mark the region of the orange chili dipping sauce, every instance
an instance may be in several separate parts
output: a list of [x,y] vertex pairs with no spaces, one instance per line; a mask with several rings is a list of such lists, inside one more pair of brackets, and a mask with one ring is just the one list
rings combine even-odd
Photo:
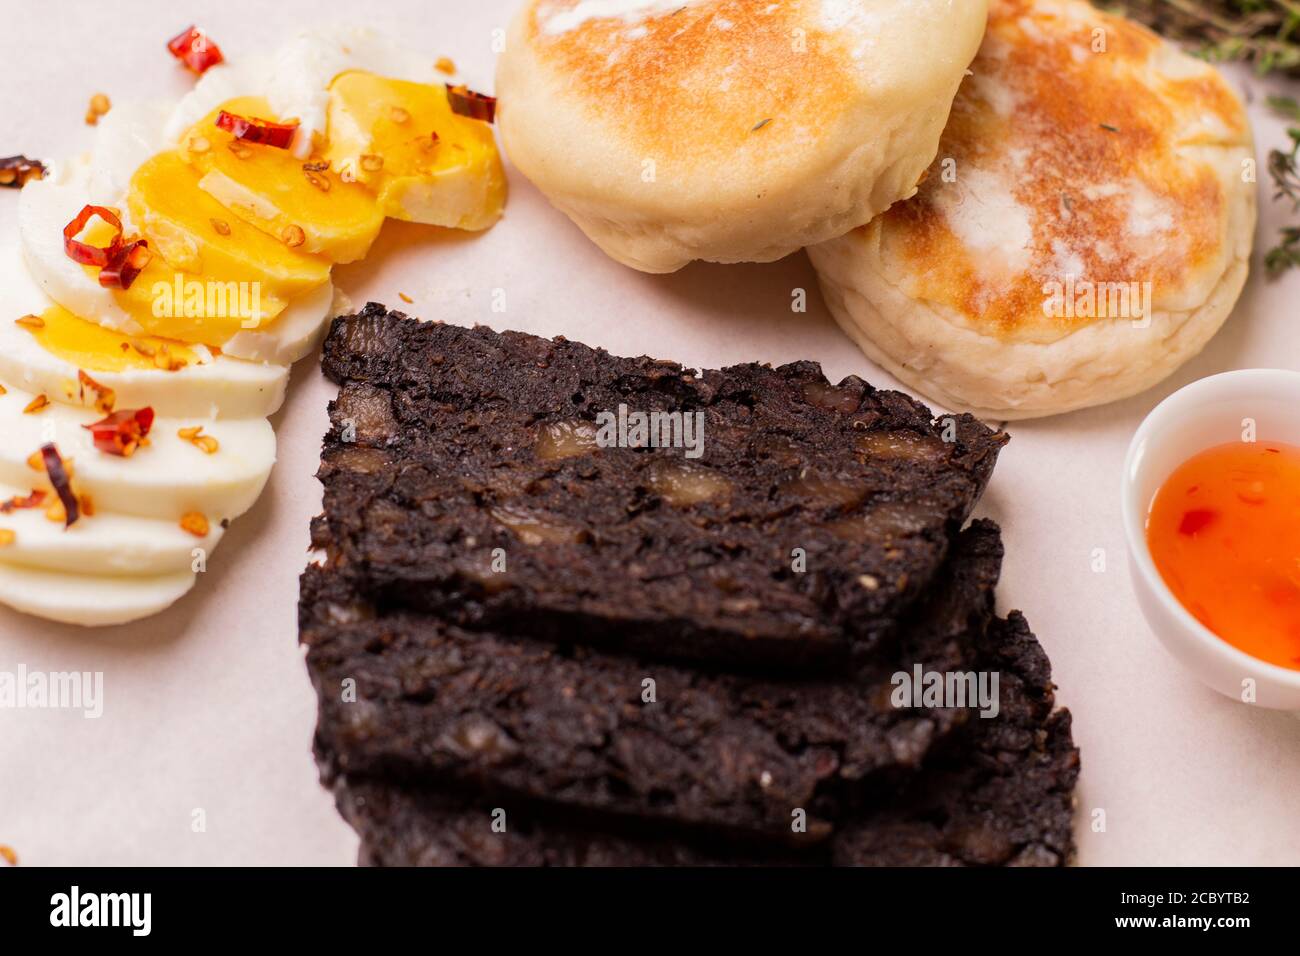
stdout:
[[1256,658],[1288,668],[1300,669],[1300,447],[1264,441],[1223,444],[1197,454],[1175,470],[1156,494],[1147,522],[1148,545],[1156,567],[1176,597],[1199,621],[1224,640]]

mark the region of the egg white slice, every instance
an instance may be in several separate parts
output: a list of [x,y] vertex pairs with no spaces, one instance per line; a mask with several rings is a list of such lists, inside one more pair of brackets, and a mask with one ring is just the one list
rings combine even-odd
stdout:
[[229,100],[249,96],[264,96],[270,71],[270,58],[264,54],[240,58],[235,64],[228,62],[209,68],[196,82],[192,89],[180,99],[162,125],[161,134],[165,142],[172,146],[178,145],[181,139],[191,128]]
[[237,331],[220,346],[225,354],[244,361],[289,365],[312,352],[323,338],[329,320],[338,313],[339,303],[346,301],[330,281],[290,301],[286,309],[263,329]]
[[[0,548],[0,564],[37,568],[76,574],[104,576],[155,576],[195,569],[196,562],[201,566],[223,537],[224,530],[219,523],[211,524],[207,536],[198,537],[182,529],[177,522],[100,512],[79,520],[70,527],[46,518],[43,506],[0,514],[0,528],[15,531],[15,540]],[[0,501],[28,494],[31,490],[0,486]],[[42,505],[55,500],[51,495]]]
[[0,602],[22,612],[58,622],[88,626],[105,626],[126,623],[157,614],[184,596],[194,586],[196,575],[188,571],[156,576],[130,578],[72,574],[0,564]]
[[292,147],[299,159],[310,156],[314,139],[321,139],[326,135],[330,84],[339,74],[352,70],[362,70],[386,77],[424,83],[438,83],[433,59],[399,46],[381,34],[367,27],[331,25],[305,31],[284,44],[270,61],[270,73],[263,88],[270,104],[280,118],[298,118],[300,125]]
[[[98,513],[118,513],[176,521],[185,513],[198,511],[212,523],[236,517],[252,506],[265,484],[276,459],[276,438],[270,423],[264,419],[200,421],[166,417],[155,418],[149,437],[151,443],[128,458],[96,450],[91,432],[81,427],[103,417],[95,411],[55,403],[34,414],[23,413],[33,395],[11,388],[0,400],[0,477],[0,483],[21,488],[48,487],[43,474],[28,467],[27,458],[47,442],[55,442],[63,459],[74,459],[76,490],[91,495]],[[220,444],[217,453],[209,455],[177,435],[179,429],[199,425]]]
[[[87,371],[97,382],[115,391],[118,405],[125,408],[150,406],[173,417],[218,418],[266,417],[274,413],[282,404],[289,375],[288,366],[236,360],[219,354],[203,364],[190,364],[174,372],[157,369],[128,369],[121,371]],[[0,384],[75,402],[76,396],[67,393],[78,381],[78,366],[44,349],[29,331],[16,325],[11,319],[27,314],[41,315],[52,303],[27,272],[16,243],[0,241]],[[86,394],[85,404],[93,404],[94,395]]]
[[172,109],[167,103],[149,103],[129,101],[114,106],[111,111],[100,119],[96,128],[92,154],[93,160],[88,173],[87,201],[102,205],[119,203],[129,188],[131,179],[138,168],[151,157],[169,148],[163,129]]

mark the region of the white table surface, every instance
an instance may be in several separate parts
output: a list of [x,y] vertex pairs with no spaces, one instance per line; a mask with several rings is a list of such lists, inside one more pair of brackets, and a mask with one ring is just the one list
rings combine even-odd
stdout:
[[[276,417],[280,459],[259,505],[234,524],[192,594],[159,617],[114,629],[86,630],[43,622],[0,608],[0,670],[103,671],[105,714],[92,721],[75,712],[0,710],[0,843],[13,847],[24,864],[352,864],[358,843],[319,784],[309,749],[316,706],[296,639],[296,588],[321,490],[314,477],[331,389],[312,357],[296,366],[287,405]],[[1271,282],[1258,269],[1233,317],[1206,351],[1160,387],[1119,404],[1010,427],[1011,437],[980,511],[1002,523],[1008,545],[999,607],[1023,609],[1052,659],[1061,703],[1071,707],[1083,768],[1078,794],[1079,862],[1087,864],[1300,864],[1300,721],[1222,699],[1182,672],[1147,630],[1130,591],[1119,513],[1120,466],[1129,438],[1144,415],[1176,387],[1218,371],[1257,366],[1300,368],[1300,272]],[[860,354],[829,318],[803,253],[771,265],[693,266],[668,278],[640,275],[607,259],[513,171],[507,216],[477,239],[390,222],[366,263],[338,269],[337,281],[358,305],[371,298],[426,318],[565,336],[625,354],[650,354],[704,367],[747,361],[819,360],[833,381],[852,372],[884,387],[897,384]],[[92,131],[81,122],[90,94],[105,91],[116,101],[179,96],[191,83],[166,54],[165,41],[193,20],[205,26],[230,58],[275,44],[301,27],[349,13],[342,5],[299,0],[206,2],[64,0],[56,4],[7,4],[0,33],[0,56],[8,78],[0,126],[0,153],[62,158],[88,148]],[[511,0],[386,0],[353,9],[368,22],[430,56],[452,56],[473,87],[491,90],[493,30],[506,26]],[[1284,213],[1262,182],[1258,263]],[[1283,124],[1253,106],[1261,157],[1284,142]],[[18,194],[0,190],[0,230],[14,229]],[[790,313],[795,288],[808,289],[808,314]],[[507,312],[491,312],[493,289],[505,289]],[[1091,570],[1095,548],[1105,549],[1106,571]],[[1265,88],[1237,71],[1258,103]],[[206,831],[192,829],[195,809],[204,811]],[[1096,810],[1104,810],[1104,833],[1092,829]]]

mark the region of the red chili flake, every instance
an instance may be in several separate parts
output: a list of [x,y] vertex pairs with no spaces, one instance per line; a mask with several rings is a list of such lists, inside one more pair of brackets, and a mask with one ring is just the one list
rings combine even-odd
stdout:
[[[121,243],[122,224],[120,218],[113,210],[103,206],[85,205],[75,218],[65,226],[63,231],[65,250],[68,257],[81,264],[102,267],[107,267],[112,250]],[[79,241],[75,237],[81,233],[94,216],[98,216],[116,230],[116,235],[108,247],[98,247]]]
[[[128,289],[143,268],[147,265],[152,255],[145,239],[126,242],[123,237],[121,220],[114,210],[102,206],[86,205],[63,229],[65,252],[72,260],[84,265],[100,267],[99,282],[102,287]],[[108,247],[97,247],[76,239],[95,215],[117,230]]]
[[285,149],[289,148],[299,124],[297,120],[287,123],[276,123],[254,118],[247,118],[221,110],[218,115],[216,122],[217,127],[233,134],[237,140],[253,144]]
[[30,180],[43,178],[47,170],[44,164],[37,160],[31,159],[22,155],[0,158],[0,187],[15,188],[21,188]]
[[16,510],[32,509],[42,505],[46,497],[46,493],[42,490],[34,490],[26,497],[15,496],[0,504],[0,513],[10,513]]
[[1185,512],[1179,526],[1179,534],[1194,535],[1212,523],[1217,517],[1217,512],[1207,509],[1196,509]]
[[189,69],[196,74],[202,74],[211,67],[224,62],[224,58],[219,48],[202,30],[192,25],[169,41],[167,45],[168,50]]
[[99,273],[99,282],[102,287],[128,289],[152,258],[152,254],[145,239],[140,239],[128,243],[116,244],[107,264]]
[[93,441],[96,448],[102,452],[122,457],[130,457],[148,435],[154,421],[154,411],[150,406],[139,409],[116,411],[97,422],[82,427],[92,432]]
[[59,452],[53,443],[47,443],[41,447],[40,451],[48,477],[65,510],[65,528],[76,522],[80,516],[79,503],[71,487],[71,482]]
[[494,123],[497,98],[469,90],[465,85],[445,84],[451,109],[454,113],[490,123]]

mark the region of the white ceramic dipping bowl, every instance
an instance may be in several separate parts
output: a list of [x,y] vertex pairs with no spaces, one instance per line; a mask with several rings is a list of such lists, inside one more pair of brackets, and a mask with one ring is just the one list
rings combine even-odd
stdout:
[[1213,446],[1242,440],[1245,419],[1254,420],[1258,442],[1271,441],[1300,446],[1300,372],[1251,368],[1203,378],[1174,393],[1153,410],[1138,429],[1128,450],[1123,474],[1122,511],[1132,580],[1140,606],[1151,628],[1168,650],[1201,680],[1224,695],[1242,702],[1247,679],[1253,680],[1256,706],[1300,712],[1300,671],[1261,661],[1224,641],[1197,620],[1169,590],[1152,560],[1146,537],[1146,522],[1153,497],[1174,470],[1194,455]]

